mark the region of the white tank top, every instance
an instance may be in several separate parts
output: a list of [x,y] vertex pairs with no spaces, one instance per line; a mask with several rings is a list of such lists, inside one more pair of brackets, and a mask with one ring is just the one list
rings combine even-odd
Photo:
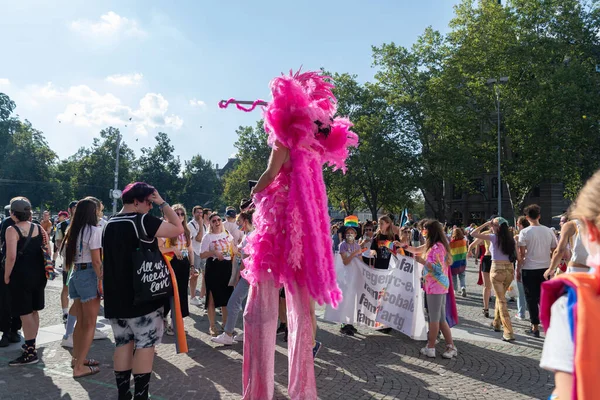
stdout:
[[586,265],[588,256],[588,253],[583,244],[581,237],[581,228],[580,224],[578,220],[573,220],[576,224],[577,228],[577,233],[575,236],[572,248],[571,250],[572,254],[570,261],[571,262],[579,264]]

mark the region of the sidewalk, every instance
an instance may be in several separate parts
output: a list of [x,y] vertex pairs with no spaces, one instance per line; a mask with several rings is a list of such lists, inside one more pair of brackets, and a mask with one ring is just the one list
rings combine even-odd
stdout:
[[[361,328],[355,337],[342,336],[337,325],[319,319],[318,339],[324,344],[314,362],[320,399],[545,399],[552,390],[553,382],[551,375],[538,367],[543,340],[518,335],[515,345],[501,342],[501,335],[487,328],[491,320],[484,318],[481,312],[481,289],[475,285],[477,276],[471,263],[467,272],[468,298],[458,297],[460,324],[452,330],[460,354],[454,360],[428,359],[418,354],[424,342],[416,342],[395,331],[388,335]],[[18,355],[19,344],[0,350],[0,399],[115,399],[116,393],[112,368],[112,331],[109,340],[94,341],[90,355],[101,362],[101,373],[76,381],[71,378],[70,353],[59,345],[63,330],[59,300],[61,280],[49,282],[46,292],[46,308],[41,314],[42,329],[38,340],[41,363],[24,367],[8,367],[7,362]],[[211,342],[208,333],[208,320],[201,308],[190,306],[191,316],[185,320],[190,353],[177,355],[173,338],[166,335],[158,349],[150,390],[153,399],[241,399],[241,385],[242,343],[223,348]],[[276,353],[276,399],[287,399],[287,346],[278,335]],[[528,324],[513,319],[517,334],[526,328]],[[513,316],[516,303],[509,303]],[[325,309],[321,308],[317,310],[319,318]],[[100,327],[110,333],[110,326]],[[443,340],[438,350],[442,350]]]

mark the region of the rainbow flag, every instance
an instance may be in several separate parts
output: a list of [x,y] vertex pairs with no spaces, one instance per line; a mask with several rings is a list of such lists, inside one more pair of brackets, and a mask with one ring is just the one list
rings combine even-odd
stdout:
[[385,247],[389,249],[394,254],[396,254],[396,251],[395,246],[393,241],[387,240],[385,241],[380,241],[379,243],[379,247]]
[[171,304],[171,310],[172,326],[175,333],[176,341],[176,350],[177,354],[188,352],[187,340],[185,334],[184,325],[178,291],[178,286],[175,274],[170,262],[174,257],[174,253],[172,252],[162,254],[168,268],[173,286],[173,296],[170,300]]
[[459,240],[455,240],[450,242],[450,251],[452,256],[453,262],[451,266],[452,275],[456,275],[465,271],[467,263],[467,242],[464,238]]
[[344,219],[344,226],[349,227],[358,227],[359,225],[359,221],[357,216],[352,215],[350,216],[349,216]]

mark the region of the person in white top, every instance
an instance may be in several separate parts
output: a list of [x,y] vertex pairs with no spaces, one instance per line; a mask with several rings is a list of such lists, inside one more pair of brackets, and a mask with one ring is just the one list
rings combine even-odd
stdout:
[[579,221],[575,219],[564,224],[561,229],[560,239],[556,250],[553,255],[551,263],[549,267],[544,274],[545,279],[549,279],[558,272],[558,266],[568,246],[572,243],[571,248],[571,256],[567,266],[567,273],[578,272],[588,272],[589,268],[586,264],[588,255],[587,251],[583,245],[580,233],[581,227]]
[[223,223],[223,225],[227,231],[234,237],[234,243],[237,247],[240,243],[244,235],[238,226],[236,220],[236,210],[232,207],[227,207],[226,212],[226,219]]
[[520,257],[517,266],[517,280],[522,280],[524,286],[527,303],[530,316],[531,328],[524,332],[535,337],[540,337],[539,328],[539,307],[541,290],[541,286],[545,279],[544,274],[550,265],[551,261],[551,254],[557,246],[557,242],[556,237],[550,228],[540,225],[541,208],[537,205],[533,204],[526,207],[524,211],[526,217],[531,225],[520,232],[518,241]]
[[102,228],[97,226],[98,218],[96,202],[87,198],[78,202],[77,207],[65,236],[64,243],[65,265],[72,269],[68,283],[69,297],[74,301],[73,306],[78,322],[75,327],[72,358],[73,378],[79,378],[99,373],[98,362],[92,359],[87,359],[87,355],[94,337],[94,332],[100,304],[101,288],[99,284],[103,277],[101,256],[102,238]]
[[198,281],[201,274],[203,275],[206,263],[206,261],[200,257],[201,249],[201,243],[205,233],[202,215],[203,215],[203,210],[201,206],[194,206],[192,212],[193,216],[193,220],[188,223],[188,226],[191,234],[192,242],[192,247],[194,254],[194,261],[193,268],[190,272],[190,295],[191,297],[190,304],[198,306],[202,304],[202,299],[205,295],[205,288],[204,279],[202,278],[201,282],[200,299],[196,295],[196,290]]
[[218,333],[216,329],[215,309],[221,307],[224,326],[227,321],[227,304],[233,291],[233,287],[229,286],[232,272],[232,261],[237,252],[237,245],[234,245],[234,240],[231,234],[225,230],[224,226],[218,213],[213,213],[209,216],[210,226],[209,231],[204,237],[201,244],[201,257],[206,259],[206,272],[205,276],[206,284],[206,302],[205,307],[208,311],[209,325],[210,323],[209,331],[212,337],[216,337]]

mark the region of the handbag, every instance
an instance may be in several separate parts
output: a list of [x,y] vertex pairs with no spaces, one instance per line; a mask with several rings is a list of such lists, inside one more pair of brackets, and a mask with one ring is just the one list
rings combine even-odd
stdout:
[[40,232],[43,238],[42,246],[41,246],[44,259],[44,266],[46,277],[47,279],[54,280],[56,276],[56,273],[54,267],[54,262],[50,253],[49,246],[50,241],[48,235],[46,231],[40,227]]
[[133,285],[134,297],[133,304],[138,305],[163,299],[173,296],[173,288],[169,271],[162,254],[159,249],[155,238],[150,239],[145,235],[141,220],[141,216],[137,215],[135,219],[136,233],[138,240],[138,248],[132,253],[133,269]]

